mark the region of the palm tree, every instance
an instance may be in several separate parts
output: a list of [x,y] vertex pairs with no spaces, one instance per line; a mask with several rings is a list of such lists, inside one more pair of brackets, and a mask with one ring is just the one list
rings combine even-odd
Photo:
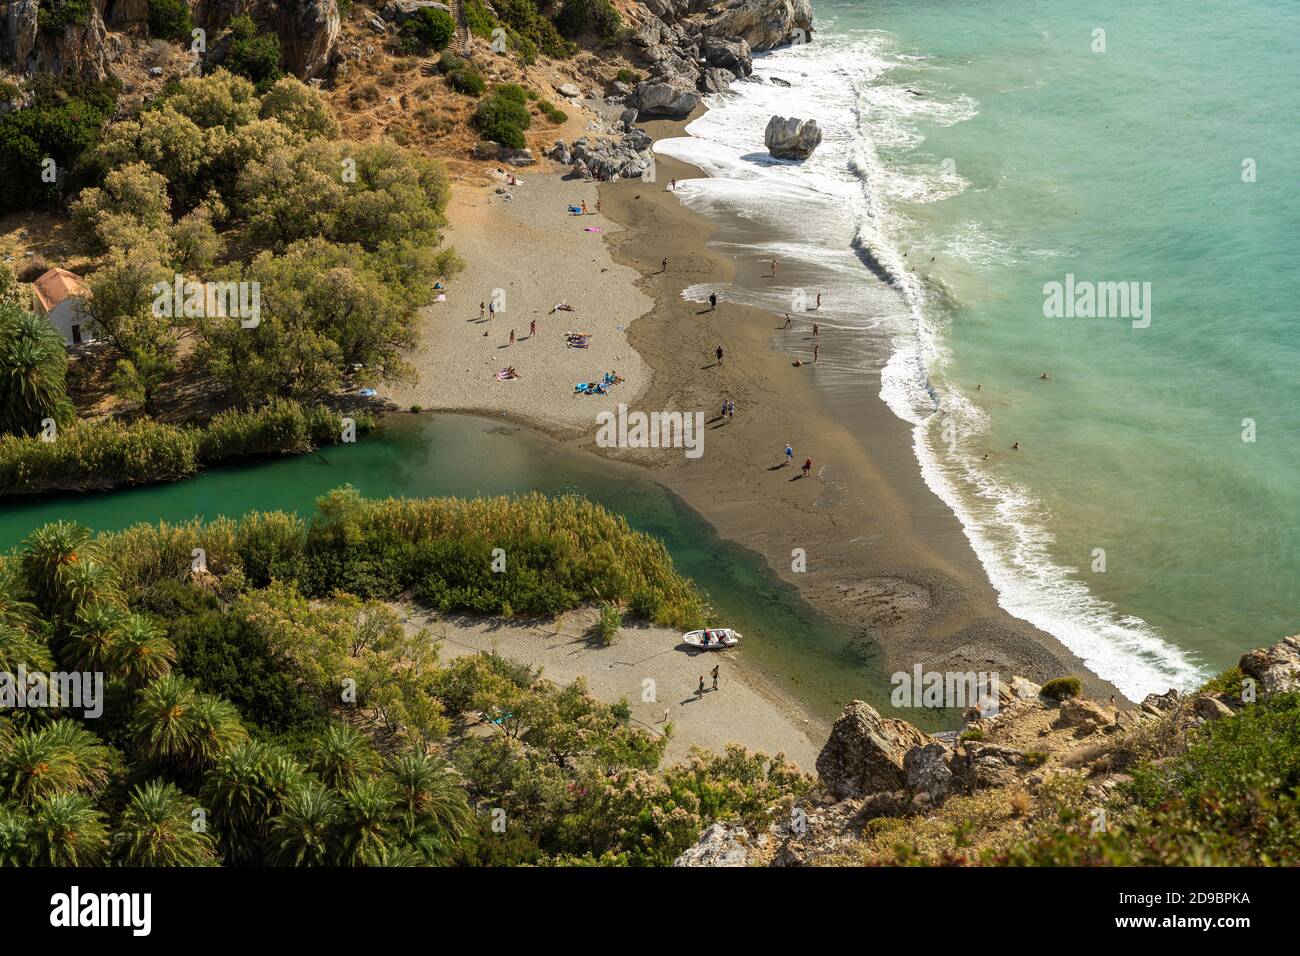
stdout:
[[302,767],[290,757],[275,748],[253,740],[246,740],[220,756],[205,776],[200,795],[204,804],[220,823],[221,842],[227,858],[238,863],[258,863],[271,818],[279,812],[283,802],[303,784]]
[[272,821],[268,843],[268,863],[279,866],[322,866],[328,864],[331,850],[333,829],[340,818],[340,803],[333,793],[313,780],[305,783],[286,799],[283,811]]
[[102,816],[86,795],[73,793],[46,797],[36,803],[33,810],[31,829],[35,863],[42,866],[97,866],[104,862],[108,847],[107,829],[102,820]]
[[131,737],[136,747],[152,758],[176,762],[187,760],[194,753],[196,732],[191,715],[198,697],[192,685],[182,677],[173,674],[158,679],[140,692],[131,726]]
[[339,829],[339,863],[350,866],[378,866],[388,850],[399,841],[394,825],[397,806],[389,783],[380,777],[359,780],[354,787],[341,793],[342,806]]
[[113,843],[118,859],[126,866],[210,866],[218,864],[214,841],[208,833],[194,830],[190,816],[195,804],[171,783],[155,780],[135,789],[113,836]]
[[0,307],[0,434],[34,435],[42,430],[44,418],[53,419],[60,427],[69,424],[74,416],[66,391],[67,351],[60,335],[50,323],[10,303],[2,303]]
[[405,838],[422,853],[428,862],[441,862],[449,857],[453,846],[471,826],[473,818],[466,793],[455,774],[442,762],[421,751],[411,749],[389,760],[386,770],[395,790]]
[[20,665],[31,671],[49,671],[53,669],[53,660],[46,645],[25,630],[4,621],[0,619],[0,672],[15,673]]
[[31,834],[31,822],[19,808],[0,805],[0,867],[16,867],[29,865],[32,857]]
[[82,609],[98,603],[120,603],[120,598],[116,589],[116,573],[110,566],[93,556],[84,556],[60,569],[56,577],[58,590],[55,607],[56,613],[69,620],[73,620]]
[[62,577],[66,568],[77,563],[91,548],[92,535],[88,529],[73,522],[59,521],[44,525],[35,531],[24,541],[21,562],[27,590],[37,607],[47,616],[51,616],[62,591]]
[[311,769],[316,772],[327,786],[340,790],[349,789],[377,769],[379,762],[378,756],[367,738],[347,724],[336,724],[329,727],[316,741]]
[[126,618],[118,639],[113,648],[113,660],[117,674],[132,688],[139,688],[170,673],[176,654],[174,646],[163,634],[162,630],[147,618],[137,614],[131,614]]
[[6,741],[0,753],[0,792],[26,807],[46,797],[97,789],[105,785],[108,779],[109,751],[97,737],[72,720],[62,718],[42,728],[24,730]]
[[36,607],[28,601],[24,584],[15,564],[9,561],[0,561],[0,622],[19,628],[29,628],[37,624]]
[[85,671],[107,671],[113,659],[115,646],[120,638],[128,618],[127,612],[113,604],[96,603],[81,609],[60,646],[60,659],[70,670]]
[[195,748],[189,763],[194,769],[203,770],[213,765],[220,757],[248,739],[248,734],[242,723],[237,709],[229,701],[215,695],[199,694],[191,713],[194,729]]

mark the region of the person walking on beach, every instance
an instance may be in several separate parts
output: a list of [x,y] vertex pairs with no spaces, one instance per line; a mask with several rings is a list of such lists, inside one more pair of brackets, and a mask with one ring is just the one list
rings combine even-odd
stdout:
[[718,345],[716,349],[716,364],[720,367],[723,363],[724,350],[722,346]]
[[662,261],[661,273],[666,273],[668,266],[668,258],[666,257]]
[[515,344],[516,336],[515,330],[511,328],[509,338],[509,346]]
[[777,262],[774,258],[771,263],[771,270],[769,274],[764,277],[770,277],[775,278],[776,274],[777,266]]
[[791,445],[787,443],[784,454],[785,454],[785,464],[788,465],[792,463],[793,455],[794,453]]
[[718,685],[720,670],[720,665],[715,665],[711,671],[712,681],[712,688],[714,691],[718,690]]
[[805,461],[802,466],[802,476],[807,478],[813,465],[812,457],[806,457]]
[[705,691],[705,684],[704,677],[702,674],[699,679],[699,682],[696,694],[697,698],[702,698]]
[[486,304],[481,301],[480,306],[480,322],[485,318]]
[[711,292],[709,296],[710,311],[716,311],[717,299],[716,293]]
[[817,364],[818,360],[819,349],[819,345],[814,345],[814,358],[813,365]]
[[734,418],[735,408],[735,404],[734,400],[728,400],[727,405],[727,418]]
[[488,313],[489,319],[494,319],[495,315],[495,301],[489,301],[488,306]]
[[788,329],[792,326],[792,321],[789,313],[785,313],[785,324],[780,328],[784,329]]
[[819,292],[816,297],[816,304],[815,308],[820,311],[821,305],[821,300],[822,296]]
[[536,319],[530,321],[529,337],[530,339],[535,336],[536,332]]

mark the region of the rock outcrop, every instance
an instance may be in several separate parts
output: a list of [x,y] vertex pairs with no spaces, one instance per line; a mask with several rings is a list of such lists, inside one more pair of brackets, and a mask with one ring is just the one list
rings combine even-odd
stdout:
[[653,159],[650,152],[651,138],[643,129],[631,128],[618,139],[581,137],[570,148],[562,140],[555,143],[548,154],[551,159],[564,165],[571,165],[574,171],[585,178],[608,180],[640,177],[652,167]]
[[907,777],[903,759],[911,748],[936,743],[931,737],[905,721],[884,717],[864,701],[852,701],[833,725],[828,741],[816,760],[816,770],[825,789],[837,799],[859,799],[878,792],[898,790],[905,786]]
[[641,114],[664,116],[686,116],[700,104],[702,97],[700,92],[693,86],[689,87],[669,80],[655,79],[640,82],[634,90],[633,97],[637,108]]
[[84,22],[70,22],[51,29],[40,29],[38,21],[40,0],[10,0],[0,3],[0,52],[5,62],[21,73],[41,73],[101,81],[109,76],[115,47],[110,44],[103,15],[106,0],[93,0]]
[[815,121],[773,116],[766,127],[764,136],[765,144],[773,158],[802,160],[808,158],[822,141],[822,134]]
[[1249,651],[1240,658],[1239,666],[1244,675],[1258,682],[1259,696],[1264,697],[1273,694],[1300,691],[1300,634],[1286,638],[1271,647]]
[[742,827],[733,827],[716,821],[704,831],[697,842],[681,854],[674,862],[675,867],[739,867],[747,865],[749,859],[748,832]]
[[[275,33],[280,41],[283,69],[304,79],[321,78],[329,75],[337,61],[341,22],[336,0],[252,0],[251,4],[244,0],[197,0],[193,8],[194,24],[206,30],[210,39],[209,46],[213,62],[218,62],[223,46],[211,40],[227,27],[233,16],[247,12],[259,28]],[[393,0],[399,4],[419,4],[419,0]]]

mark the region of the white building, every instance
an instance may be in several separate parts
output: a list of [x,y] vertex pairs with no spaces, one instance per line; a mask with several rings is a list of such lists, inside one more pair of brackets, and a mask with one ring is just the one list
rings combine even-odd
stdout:
[[35,280],[33,287],[37,314],[45,317],[63,337],[69,346],[95,341],[88,328],[88,318],[83,311],[83,304],[90,294],[89,288],[81,277],[63,268],[52,268]]

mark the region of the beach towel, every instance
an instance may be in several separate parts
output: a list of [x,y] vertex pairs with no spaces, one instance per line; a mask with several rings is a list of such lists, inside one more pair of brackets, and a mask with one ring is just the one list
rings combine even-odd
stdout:
[[586,227],[585,231],[593,233],[601,233],[602,229],[599,227]]
[[496,374],[496,379],[503,381],[515,380],[516,376],[512,376],[508,368],[499,370]]

